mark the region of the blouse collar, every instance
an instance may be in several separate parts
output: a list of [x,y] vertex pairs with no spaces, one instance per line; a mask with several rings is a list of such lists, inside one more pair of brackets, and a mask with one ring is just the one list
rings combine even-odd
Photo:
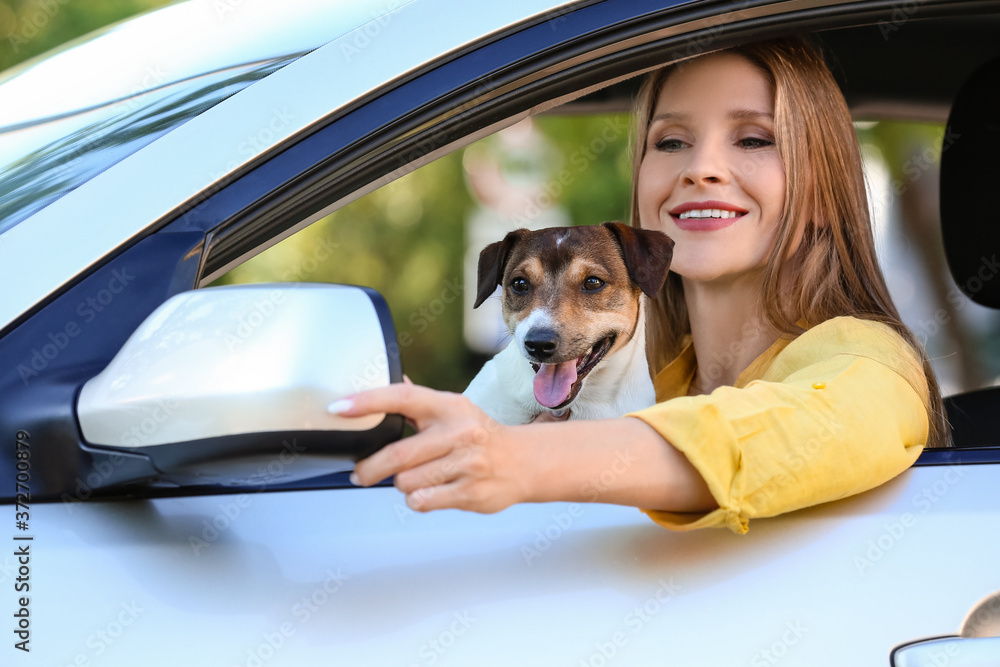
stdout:
[[[687,395],[697,369],[697,361],[691,336],[687,334],[683,340],[683,349],[675,359],[657,373],[654,379],[654,385],[657,401],[660,402]],[[753,381],[761,378],[770,367],[778,354],[791,342],[793,338],[781,337],[755,359],[741,372],[733,386],[741,388]]]

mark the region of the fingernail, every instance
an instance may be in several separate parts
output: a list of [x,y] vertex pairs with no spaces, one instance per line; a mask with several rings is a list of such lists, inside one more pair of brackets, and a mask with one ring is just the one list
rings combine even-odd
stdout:
[[352,472],[349,478],[349,479],[352,485],[359,486],[361,485],[358,477],[356,473]]
[[350,410],[353,408],[353,401],[345,398],[334,401],[327,406],[327,412],[334,414],[341,414]]

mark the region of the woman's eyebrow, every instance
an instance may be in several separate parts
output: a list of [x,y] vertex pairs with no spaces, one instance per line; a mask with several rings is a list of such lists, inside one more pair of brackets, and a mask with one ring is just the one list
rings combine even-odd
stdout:
[[773,120],[774,116],[773,113],[745,108],[731,110],[727,115],[728,118],[732,120],[753,120],[763,118]]
[[690,120],[691,116],[690,114],[677,112],[663,112],[653,116],[650,122],[665,121],[685,121]]
[[[774,118],[773,113],[748,108],[732,109],[727,114],[727,118],[731,120],[753,120],[762,118],[770,120]],[[653,116],[650,122],[665,121],[687,121],[693,118],[691,114],[679,112],[663,112]]]

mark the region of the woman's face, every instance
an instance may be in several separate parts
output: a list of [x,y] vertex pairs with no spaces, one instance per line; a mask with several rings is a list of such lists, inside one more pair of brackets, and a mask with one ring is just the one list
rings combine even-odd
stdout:
[[762,269],[774,242],[785,199],[785,172],[774,142],[773,90],[765,75],[745,58],[729,52],[699,58],[673,72],[665,83],[655,106],[646,141],[645,154],[638,173],[637,196],[641,227],[661,230],[676,241],[671,269],[688,280],[712,282],[730,281]]

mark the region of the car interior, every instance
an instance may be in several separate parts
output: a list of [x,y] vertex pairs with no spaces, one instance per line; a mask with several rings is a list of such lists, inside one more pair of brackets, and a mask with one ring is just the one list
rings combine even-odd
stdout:
[[[941,155],[941,216],[945,250],[952,277],[967,297],[984,306],[995,309],[1000,308],[1000,285],[993,281],[999,269],[993,250],[998,247],[1000,235],[994,225],[975,222],[990,203],[990,189],[974,185],[998,171],[993,151],[1000,150],[1000,126],[997,122],[997,110],[1000,106],[1000,58],[994,58],[977,68],[956,94],[948,120],[948,131],[958,138],[950,149]],[[955,446],[961,447],[996,444],[991,418],[1000,399],[1000,387],[990,387],[949,396],[946,402]]]

